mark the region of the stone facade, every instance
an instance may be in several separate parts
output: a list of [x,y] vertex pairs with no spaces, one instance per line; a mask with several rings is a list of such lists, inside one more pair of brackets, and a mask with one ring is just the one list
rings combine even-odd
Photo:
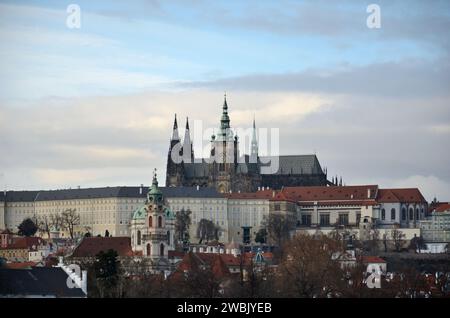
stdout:
[[151,261],[150,265],[152,270],[158,271],[165,270],[170,270],[170,264],[168,258],[168,252],[175,249],[174,239],[175,223],[175,216],[171,210],[165,204],[163,194],[159,188],[155,172],[152,185],[147,195],[147,199],[144,205],[138,208],[134,213],[131,223],[131,243],[133,252],[138,253]]

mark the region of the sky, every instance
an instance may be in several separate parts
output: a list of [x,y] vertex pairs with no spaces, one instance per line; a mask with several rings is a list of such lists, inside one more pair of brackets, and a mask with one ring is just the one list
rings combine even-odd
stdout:
[[[181,136],[188,115],[190,122],[202,120],[204,127],[218,127],[224,91],[227,95],[232,127],[250,127],[254,117],[258,128],[279,128],[281,154],[317,154],[322,167],[326,167],[330,178],[338,174],[347,185],[377,184],[381,187],[419,187],[427,200],[450,201],[450,35],[450,1],[424,1],[349,1],[265,1],[150,0],[144,1],[59,1],[0,1],[0,187],[10,190],[41,189],[150,184],[153,169],[157,168],[160,184],[164,184],[166,160],[174,114],[178,116]],[[367,28],[367,5],[377,3],[380,9],[381,28]],[[80,28],[69,28],[67,6],[77,4],[80,9]]]

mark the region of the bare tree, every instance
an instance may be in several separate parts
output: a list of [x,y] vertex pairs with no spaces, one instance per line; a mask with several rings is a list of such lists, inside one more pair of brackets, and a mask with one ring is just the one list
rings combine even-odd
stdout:
[[182,210],[176,213],[175,230],[179,242],[185,242],[189,240],[189,228],[191,224],[191,211],[182,209]]
[[199,223],[198,222],[197,233],[197,238],[199,238],[199,244],[201,244],[205,239],[208,243],[208,241],[213,240],[218,240],[218,233],[221,229],[216,225],[215,225],[213,221],[205,219],[201,219]]
[[406,236],[403,232],[395,228],[391,232],[391,237],[393,241],[396,252],[399,252],[404,243],[404,239]]
[[269,238],[269,242],[278,246],[279,247],[280,257],[282,257],[283,245],[285,242],[289,240],[290,233],[295,227],[295,222],[296,221],[284,214],[278,213],[270,213],[268,218],[263,220],[263,226],[267,227],[267,230]]
[[35,217],[34,221],[37,227],[38,227],[38,231],[42,233],[46,233],[48,238],[50,238],[50,234],[52,226],[52,224],[51,220],[49,216],[45,214],[37,217]]
[[77,214],[76,209],[68,209],[63,212],[61,216],[62,220],[62,227],[70,232],[69,233],[69,234],[72,240],[74,237],[74,228],[75,226],[80,224],[80,217],[78,213]]
[[39,232],[47,234],[47,237],[50,238],[51,232],[53,228],[60,229],[62,226],[62,220],[61,215],[57,214],[51,214],[49,215],[45,214],[34,218],[34,221],[38,228]]
[[308,298],[317,297],[326,297],[338,293],[344,273],[340,266],[339,262],[333,259],[333,255],[342,249],[340,242],[328,237],[324,235],[314,237],[307,234],[298,234],[290,241],[285,246],[286,250],[285,255],[279,266],[279,271],[280,279],[278,280],[281,296],[292,297],[304,297]]

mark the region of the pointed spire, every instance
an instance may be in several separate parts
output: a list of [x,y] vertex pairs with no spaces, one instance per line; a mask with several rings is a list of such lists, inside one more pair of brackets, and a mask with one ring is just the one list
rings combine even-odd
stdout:
[[192,163],[194,158],[192,142],[191,141],[190,136],[189,121],[187,116],[186,119],[186,129],[184,137],[183,148],[183,161],[186,163]]
[[252,163],[257,163],[258,157],[258,146],[256,132],[256,128],[255,117],[254,115],[253,122],[253,127],[251,144],[250,161]]
[[228,108],[226,97],[226,91],[224,94],[224,100],[223,109],[225,112]]
[[158,169],[154,168],[153,175],[152,185],[155,185],[156,187],[158,186],[157,175],[157,170]]
[[221,120],[221,132],[225,137],[226,131],[226,130],[230,128],[230,120],[228,114],[228,107],[226,98],[226,94],[225,92],[224,97],[223,110]]
[[173,127],[172,139],[170,140],[180,140],[178,132],[178,127],[176,113],[175,116]]

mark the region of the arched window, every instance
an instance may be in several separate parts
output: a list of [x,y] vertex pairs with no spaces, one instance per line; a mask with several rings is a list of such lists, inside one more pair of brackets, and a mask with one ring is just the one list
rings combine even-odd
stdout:
[[146,254],[147,256],[151,256],[151,246],[149,242],[146,247]]
[[418,207],[416,210],[416,220],[419,220],[420,218],[420,211]]
[[164,256],[164,245],[162,242],[160,245],[160,256]]
[[396,218],[396,212],[395,208],[392,208],[391,211],[391,220],[395,220]]
[[141,243],[141,233],[138,229],[137,234],[137,245],[140,245]]
[[169,246],[171,244],[170,239],[170,231],[167,231],[167,240]]
[[412,220],[413,220],[414,214],[413,208],[410,208],[409,211],[409,219]]
[[406,221],[407,215],[406,210],[404,207],[402,210],[402,220],[405,221]]
[[384,207],[381,211],[381,219],[384,220],[385,220],[385,211]]
[[148,220],[149,222],[149,227],[153,227],[153,221],[152,216],[149,216]]
[[162,226],[162,218],[160,215],[158,218],[158,227],[161,228]]

